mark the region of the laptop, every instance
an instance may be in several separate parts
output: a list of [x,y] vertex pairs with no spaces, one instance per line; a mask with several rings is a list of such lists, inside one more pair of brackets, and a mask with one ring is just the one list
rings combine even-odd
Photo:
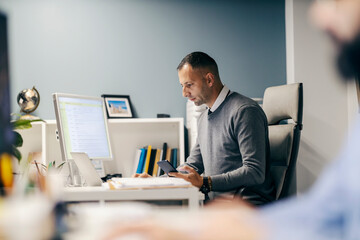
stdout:
[[87,154],[83,152],[71,152],[71,156],[72,156],[74,161],[78,168],[88,187],[89,186],[101,186],[103,182],[102,181],[99,175],[91,161]]

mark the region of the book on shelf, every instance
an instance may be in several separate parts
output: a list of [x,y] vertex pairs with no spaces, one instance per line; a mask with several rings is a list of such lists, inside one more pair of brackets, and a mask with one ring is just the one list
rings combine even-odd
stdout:
[[[165,160],[166,159],[167,149],[168,147],[166,141],[164,144],[163,142],[163,147],[161,156],[161,160]],[[160,167],[158,171],[158,176],[160,176],[164,174],[164,172]]]
[[167,152],[166,155],[165,160],[168,160],[170,163],[171,157],[171,152],[172,148],[167,148]]
[[145,161],[144,168],[143,172],[144,172],[148,173],[150,161],[151,152],[152,146],[150,145],[148,145],[147,150],[146,160]]
[[177,168],[178,164],[177,163],[177,148],[172,148],[170,154],[170,162],[174,168]]
[[141,151],[139,158],[137,158],[135,159],[136,163],[138,163],[137,167],[136,172],[137,173],[139,174],[143,172],[145,160],[147,153],[147,149],[145,148],[140,148],[142,149],[137,149]]
[[173,148],[171,152],[171,157],[172,161],[171,161],[173,165],[174,168],[176,168],[180,165],[178,163],[177,152],[177,148]]
[[139,171],[137,171],[139,163],[140,163],[139,161],[141,153],[141,149],[136,149],[135,154],[135,159],[134,157],[135,162],[134,160],[133,172],[137,173]]
[[164,143],[162,148],[156,148],[151,145],[142,148],[136,149],[135,153],[134,166],[135,171],[139,174],[145,172],[154,177],[159,176],[165,174],[158,165],[157,162],[161,160],[168,160],[176,169],[179,164],[177,155],[178,155],[178,148],[172,148],[168,147],[167,143]]
[[162,151],[161,160],[165,160],[167,151],[167,143],[163,143],[163,147]]
[[[159,167],[157,169],[157,176],[160,176],[164,174],[163,170]],[[163,153],[163,150],[161,150],[161,157]]]
[[150,175],[154,174],[153,173],[155,159],[157,151],[157,149],[151,149],[151,153],[150,158],[149,165],[147,173]]
[[159,167],[157,163],[159,162],[157,161],[160,161],[162,151],[161,149],[157,149],[156,155],[155,158],[154,167],[152,176],[157,177],[155,176],[159,176],[158,173],[158,169]]

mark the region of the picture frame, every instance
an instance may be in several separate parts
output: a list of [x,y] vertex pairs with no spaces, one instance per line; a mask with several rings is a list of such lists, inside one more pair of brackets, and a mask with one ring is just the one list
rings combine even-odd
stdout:
[[104,99],[108,118],[133,118],[134,116],[132,107],[129,95],[114,95],[104,94],[100,96]]

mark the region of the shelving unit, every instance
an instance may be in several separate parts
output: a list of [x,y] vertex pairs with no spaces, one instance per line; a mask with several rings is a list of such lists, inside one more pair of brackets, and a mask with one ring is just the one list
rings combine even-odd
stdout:
[[[183,118],[151,118],[147,119],[109,119],[108,122],[110,138],[114,157],[114,161],[104,161],[105,173],[122,173],[124,177],[129,177],[134,173],[134,169],[136,165],[135,160],[135,153],[136,149],[150,144],[154,148],[162,148],[164,142],[166,142],[170,148],[178,148],[178,158],[181,164],[185,162],[184,155],[184,122]],[[18,130],[23,137],[24,141],[23,147],[19,149],[23,155],[23,158],[27,158],[29,152],[42,152],[42,162],[46,164],[51,161],[55,160],[58,164],[62,162],[60,144],[56,137],[56,132],[57,128],[55,120],[46,120],[46,122],[34,122],[32,129]]]

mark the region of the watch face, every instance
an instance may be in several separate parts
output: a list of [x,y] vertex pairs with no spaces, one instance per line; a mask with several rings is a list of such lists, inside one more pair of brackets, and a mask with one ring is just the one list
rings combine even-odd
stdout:
[[210,192],[209,182],[208,181],[208,177],[203,177],[203,184],[199,190],[203,193],[206,194],[209,192]]
[[208,186],[208,177],[203,177],[203,185]]

